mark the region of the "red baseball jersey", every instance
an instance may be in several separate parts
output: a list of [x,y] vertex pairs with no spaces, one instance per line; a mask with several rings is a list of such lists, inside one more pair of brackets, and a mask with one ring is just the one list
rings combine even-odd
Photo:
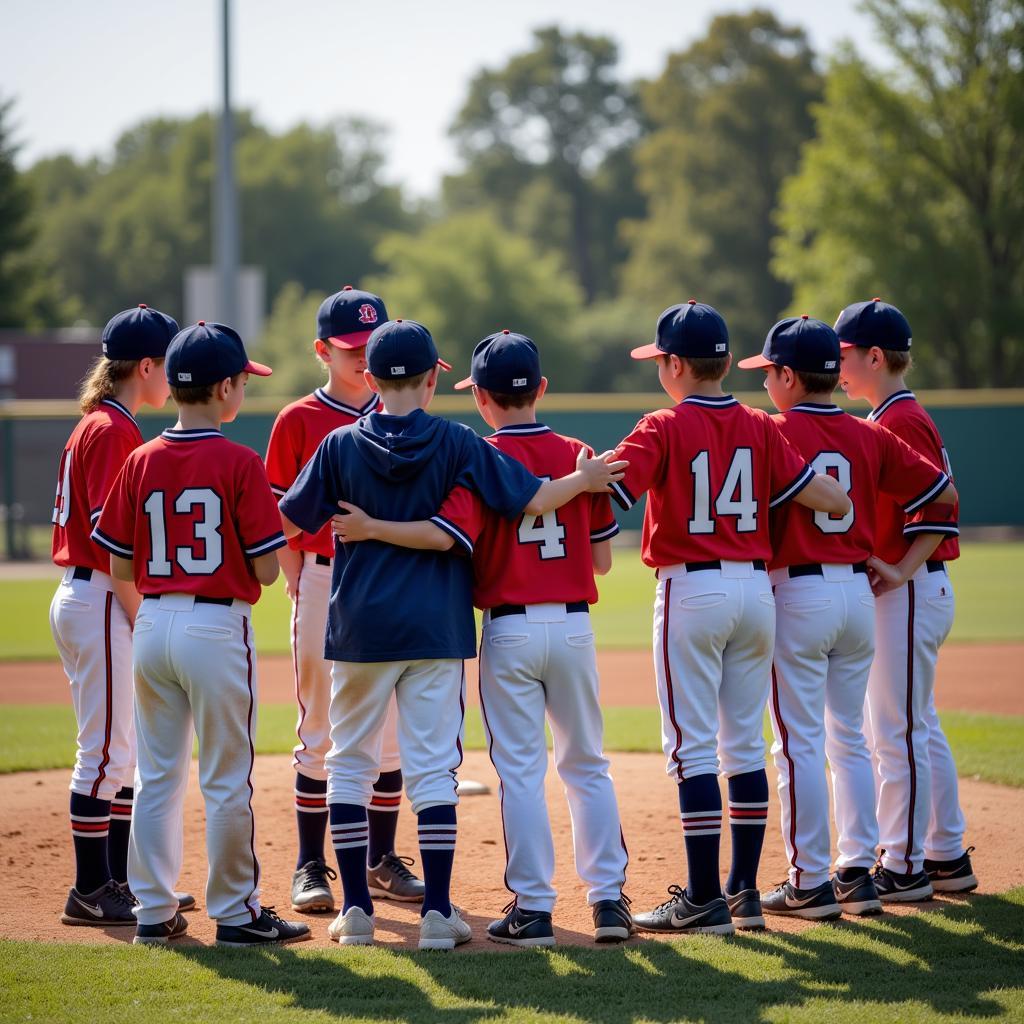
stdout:
[[849,415],[834,405],[803,403],[774,418],[786,438],[818,473],[833,475],[844,488],[854,507],[844,516],[833,516],[789,502],[771,513],[771,530],[774,552],[770,565],[771,569],[809,563],[853,564],[865,561],[875,551],[877,500],[880,493],[899,506],[902,516],[913,515],[943,491],[950,481],[946,473],[937,469],[884,427]]
[[[454,490],[432,521],[454,537],[473,558],[475,606],[484,609],[506,604],[597,602],[598,596],[592,562],[591,543],[609,539],[619,532],[608,495],[583,493],[557,510],[538,517],[525,515],[515,520],[504,519],[486,507],[475,493],[459,488]],[[555,480],[574,471],[580,450],[594,451],[577,439],[559,435],[543,424],[526,424],[504,427],[486,439],[496,448],[524,464],[535,476]]]
[[[379,396],[375,394],[360,408],[347,405],[328,395],[321,387],[310,395],[286,406],[277,416],[270,435],[265,462],[267,474],[274,494],[279,498],[283,497],[325,437],[337,428],[350,425],[361,417],[377,410],[380,404]],[[334,557],[334,540],[329,522],[316,534],[301,533],[289,540],[289,546],[296,550],[307,551],[330,558]]]
[[[943,539],[931,558],[950,562],[959,557],[958,505],[926,505],[908,516],[898,502],[885,494],[878,494],[876,514],[877,524],[875,554],[892,565],[900,561],[917,535],[924,533],[941,534]],[[936,470],[943,470],[951,480],[953,476],[947,453],[935,424],[911,391],[904,389],[891,395],[868,415],[868,420],[882,425],[906,443],[916,452],[929,461]]]
[[135,419],[125,406],[114,399],[104,399],[96,410],[84,416],[73,431],[61,455],[53,512],[52,559],[56,565],[86,567],[106,573],[110,571],[109,555],[91,539],[90,534],[103,509],[110,488],[129,455],[143,440]]
[[770,560],[769,511],[794,497],[813,479],[814,471],[783,436],[768,414],[742,405],[730,395],[719,397],[690,396],[671,409],[660,409],[644,416],[616,452],[630,463],[623,481],[612,485],[619,504],[626,510],[633,506],[644,492],[649,492],[642,533],[642,561],[654,568],[704,560]]
[[169,430],[133,451],[117,477],[92,536],[95,541],[112,553],[134,561],[135,585],[141,594],[181,593],[256,602],[262,590],[249,561],[285,545],[280,516],[261,458],[251,449],[227,440],[217,429]]

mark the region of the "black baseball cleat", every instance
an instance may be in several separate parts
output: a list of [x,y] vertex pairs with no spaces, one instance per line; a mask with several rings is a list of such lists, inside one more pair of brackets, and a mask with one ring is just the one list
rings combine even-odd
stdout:
[[291,890],[291,909],[296,912],[305,913],[334,912],[335,902],[330,882],[338,877],[336,873],[323,859],[316,859],[304,863],[294,872]]
[[862,875],[844,883],[837,874],[832,881],[836,901],[844,913],[855,916],[867,916],[881,914],[883,909],[877,890],[869,874]]
[[683,889],[676,884],[667,888],[671,898],[648,913],[633,914],[633,922],[636,928],[643,931],[702,934],[733,934],[735,929],[726,900],[721,896],[701,905],[692,903]]
[[[196,903],[195,897],[191,894],[186,892],[175,892],[174,895],[178,901],[178,912],[189,911],[195,909]],[[134,906],[139,902],[130,888],[129,884],[126,880],[125,882],[117,883],[131,900]]]
[[216,946],[244,947],[282,944],[308,939],[312,936],[307,925],[301,923],[284,921],[275,911],[273,907],[263,907],[260,917],[252,923],[235,926],[222,925],[218,924],[216,932]]
[[764,930],[765,924],[760,895],[757,889],[745,889],[733,895],[725,893],[725,897],[735,928],[739,930]]
[[799,889],[787,881],[782,883],[772,891],[764,894],[762,898],[762,906],[765,913],[778,916],[793,916],[813,920],[835,920],[841,916],[842,910],[836,898],[831,882],[827,881],[810,889]]
[[630,900],[623,894],[618,900],[600,900],[592,906],[592,911],[596,942],[601,943],[622,942],[635,933],[635,928],[629,908]]
[[496,942],[526,947],[549,947],[555,945],[551,913],[542,911],[532,911],[519,908],[514,901],[502,909],[506,916],[501,920],[492,922],[487,929],[488,938]]
[[978,887],[978,881],[973,871],[970,854],[976,848],[972,845],[960,857],[953,860],[941,861],[925,859],[924,868],[934,891],[954,893],[959,892],[964,893],[972,891]]
[[133,925],[137,923],[133,911],[136,901],[112,880],[108,880],[104,885],[91,894],[83,895],[74,888],[70,890],[61,920],[65,925],[101,927]]
[[184,916],[179,911],[172,919],[157,924],[147,925],[139,924],[132,944],[143,945],[164,945],[173,940],[181,937],[187,932],[188,924]]
[[929,899],[933,896],[933,887],[925,871],[902,874],[891,871],[878,864],[871,876],[879,898],[883,902],[917,902]]

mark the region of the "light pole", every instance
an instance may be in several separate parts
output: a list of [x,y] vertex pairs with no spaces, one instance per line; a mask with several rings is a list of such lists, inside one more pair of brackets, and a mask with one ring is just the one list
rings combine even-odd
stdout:
[[239,219],[233,157],[234,129],[230,90],[230,0],[221,0],[222,24],[222,101],[219,121],[214,200],[214,260],[217,275],[220,315],[224,322],[238,328]]

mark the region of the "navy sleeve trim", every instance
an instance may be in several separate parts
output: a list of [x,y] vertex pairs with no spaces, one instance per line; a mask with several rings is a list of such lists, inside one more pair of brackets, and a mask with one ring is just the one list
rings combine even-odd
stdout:
[[903,530],[903,535],[906,537],[921,534],[938,534],[955,537],[960,535],[959,526],[955,523],[921,522],[917,522],[906,525]]
[[133,559],[133,549],[125,544],[117,541],[105,534],[97,527],[93,529],[90,537],[95,543],[109,552],[122,558]]
[[279,498],[284,496],[287,492],[287,488],[274,483],[270,483],[270,487],[273,494]]
[[453,523],[440,515],[436,515],[431,517],[429,521],[448,534],[459,544],[464,548],[469,555],[473,554],[474,548],[473,543],[467,534]]
[[98,520],[102,512],[102,505],[90,511],[90,521],[93,525]]
[[600,529],[591,531],[590,536],[591,543],[599,542],[610,539],[618,534],[620,530],[617,522],[614,521],[610,524]]
[[773,508],[793,498],[809,484],[815,476],[815,471],[807,464],[801,473],[786,487],[770,498],[769,508]]
[[612,489],[612,496],[620,506],[626,511],[630,509],[637,503],[637,499],[633,496],[625,485],[620,482],[612,482],[610,485]]
[[287,541],[283,533],[279,531],[273,535],[254,544],[246,546],[244,550],[245,555],[250,558],[261,556],[282,547],[286,545]]
[[925,491],[902,506],[905,513],[910,515],[933,500],[944,491],[949,482],[948,476],[943,472],[939,472],[937,478]]

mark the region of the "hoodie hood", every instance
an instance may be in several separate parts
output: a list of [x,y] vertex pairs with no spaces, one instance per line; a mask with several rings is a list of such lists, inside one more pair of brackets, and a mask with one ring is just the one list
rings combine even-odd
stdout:
[[380,477],[393,481],[403,481],[417,476],[441,446],[447,425],[446,420],[431,416],[421,409],[404,416],[395,416],[382,413],[373,413],[360,419],[354,432],[356,449],[370,470]]

